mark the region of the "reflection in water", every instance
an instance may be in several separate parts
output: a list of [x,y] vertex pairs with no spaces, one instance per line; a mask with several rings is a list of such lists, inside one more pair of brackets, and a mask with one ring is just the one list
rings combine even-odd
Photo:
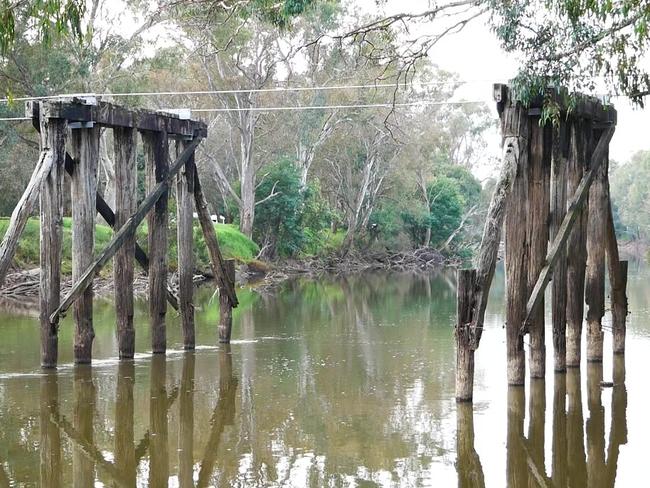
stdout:
[[[606,459],[605,454],[605,410],[602,403],[602,363],[589,363],[587,367],[588,403],[589,418],[586,423],[587,444],[585,453],[583,422],[579,369],[569,368],[566,374],[556,373],[554,379],[552,441],[552,471],[550,477],[545,471],[545,424],[545,389],[544,380],[531,380],[530,387],[528,437],[524,436],[525,391],[523,387],[508,387],[507,484],[511,488],[528,486],[541,487],[581,487],[610,488],[615,486],[616,475],[620,445],[627,443],[625,371],[624,358],[619,356],[614,358],[614,390],[612,396],[610,434]],[[459,480],[465,480],[469,463],[481,463],[463,454],[459,445],[458,453],[459,465]],[[457,412],[460,432],[460,421],[464,422],[468,415],[464,409],[459,408]],[[464,452],[473,452],[473,445],[464,445]],[[458,486],[484,486],[477,484],[462,484]],[[467,438],[473,440],[473,434]],[[566,403],[568,397],[568,410]]]
[[[288,284],[275,295],[244,302],[236,311],[234,345],[187,352],[172,347],[183,339],[171,340],[168,356],[140,356],[133,362],[98,361],[93,368],[61,367],[58,374],[39,374],[37,354],[31,370],[25,357],[0,352],[0,488],[7,486],[133,486],[266,486],[498,487],[571,486],[628,486],[632,450],[619,448],[627,442],[625,369],[622,358],[614,358],[614,389],[599,388],[603,371],[589,367],[549,377],[524,388],[506,390],[498,361],[503,352],[502,315],[488,310],[490,332],[485,335],[476,379],[477,401],[474,406],[454,404],[453,318],[455,313],[454,288],[442,277],[363,275],[340,280]],[[214,338],[214,316],[203,321],[197,308],[197,337]],[[634,341],[630,343],[627,386],[642,391],[634,365]],[[97,335],[114,339],[114,320],[104,329],[98,319]],[[640,437],[630,436],[630,445],[637,451]],[[17,351],[24,334],[11,338]],[[37,372],[12,378],[14,371]],[[100,342],[109,351],[110,339]],[[631,416],[638,410],[631,401]]]

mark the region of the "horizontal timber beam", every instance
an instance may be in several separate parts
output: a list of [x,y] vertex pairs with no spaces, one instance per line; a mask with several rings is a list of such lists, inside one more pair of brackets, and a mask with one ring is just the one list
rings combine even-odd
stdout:
[[188,137],[198,136],[207,137],[207,126],[202,122],[186,119],[182,119],[177,115],[169,113],[160,113],[147,110],[131,110],[106,102],[98,101],[91,105],[87,99],[75,97],[44,101],[26,101],[25,110],[26,116],[34,119],[38,119],[41,104],[47,117],[65,119],[71,122],[93,123],[108,127],[124,127],[157,132],[165,132],[171,137],[177,136]]
[[545,289],[553,274],[553,268],[557,260],[561,256],[561,251],[566,244],[568,238],[579,211],[582,207],[589,193],[589,189],[598,169],[606,159],[609,144],[614,133],[614,127],[610,127],[603,132],[593,153],[589,171],[584,175],[569,205],[565,216],[547,255],[545,264],[540,273],[527,303],[526,316],[524,320],[521,333],[527,333],[528,325],[531,318],[540,304],[544,296]]
[[201,141],[202,137],[198,136],[187,146],[183,152],[170,167],[166,178],[157,184],[140,205],[136,211],[114,235],[111,241],[100,255],[82,275],[79,280],[68,293],[59,306],[50,316],[50,322],[58,325],[58,319],[91,284],[94,277],[101,268],[113,257],[128,235],[134,234],[138,226],[160,198],[168,189],[176,174],[185,164]]

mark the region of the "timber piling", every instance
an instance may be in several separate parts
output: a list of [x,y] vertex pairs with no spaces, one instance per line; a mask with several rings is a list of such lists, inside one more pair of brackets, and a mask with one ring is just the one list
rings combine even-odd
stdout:
[[[221,321],[218,328],[220,342],[229,342],[231,334],[232,309],[238,305],[234,283],[234,264],[223,259],[213,224],[202,193],[194,158],[197,147],[207,135],[206,124],[169,113],[142,110],[136,111],[101,101],[92,96],[69,96],[50,100],[26,102],[26,114],[40,135],[41,154],[29,184],[12,215],[8,229],[0,245],[0,287],[10,266],[21,234],[37,200],[40,200],[40,311],[41,363],[44,368],[56,368],[58,356],[58,332],[60,319],[72,306],[75,326],[74,359],[77,364],[91,363],[94,332],[92,319],[93,277],[114,257],[116,331],[120,360],[133,358],[135,351],[135,330],[133,322],[133,296],[134,258],[143,267],[149,278],[149,310],[153,353],[166,353],[167,302],[179,310],[185,350],[195,348],[193,289],[193,208],[195,204],[212,262],[212,269],[222,296]],[[63,201],[63,177],[66,171],[71,177],[72,227],[72,289],[61,298],[61,276]],[[115,213],[99,193],[97,187],[101,134],[102,130],[113,130],[116,189]],[[179,299],[169,285],[167,277],[168,199],[172,187],[176,187],[178,232]],[[114,230],[113,238],[102,252],[95,256],[94,235],[96,210]],[[146,166],[147,196],[137,205],[137,135],[141,137]],[[136,228],[146,217],[148,221],[148,257],[135,241]],[[170,140],[175,142],[175,159],[170,160]]]
[[[605,313],[605,271],[609,273],[613,322],[613,352],[620,355],[625,349],[627,262],[619,260],[609,197],[608,168],[608,150],[617,122],[617,110],[597,99],[579,95],[570,105],[564,91],[550,91],[536,99],[521,101],[509,85],[494,85],[494,97],[500,117],[503,140],[503,166],[488,212],[476,269],[458,271],[457,321],[455,332],[457,351],[456,401],[471,401],[473,395],[474,354],[479,345],[487,299],[496,261],[502,224],[505,229],[506,318],[506,347],[507,383],[511,386],[524,386],[525,375],[524,336],[529,333],[529,375],[535,387],[546,376],[546,327],[544,297],[547,285],[552,280],[552,320],[553,370],[563,375],[568,367],[580,367],[584,307],[587,303],[587,361],[603,362],[603,335],[602,320]],[[548,117],[546,111],[549,101],[560,112]]]

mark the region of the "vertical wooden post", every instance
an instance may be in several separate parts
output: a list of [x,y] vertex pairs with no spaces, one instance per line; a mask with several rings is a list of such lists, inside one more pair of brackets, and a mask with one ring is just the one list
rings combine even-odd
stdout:
[[455,329],[456,353],[456,402],[471,402],[473,397],[474,361],[474,349],[472,348],[470,332],[468,327],[472,319],[473,310],[475,306],[474,288],[476,279],[476,270],[470,269],[466,269],[457,271],[457,321]]
[[506,282],[506,333],[507,355],[507,380],[509,385],[523,385],[525,378],[525,359],[521,326],[526,314],[527,294],[527,247],[526,225],[528,214],[526,206],[521,203],[526,202],[527,188],[529,130],[529,119],[526,111],[521,105],[514,102],[505,107],[502,116],[502,130],[504,137],[510,136],[518,138],[519,153],[517,173],[512,185],[511,194],[508,201],[505,220],[505,241],[506,253],[505,260]]
[[587,315],[587,360],[591,362],[601,362],[603,357],[603,340],[602,319],[604,315],[605,303],[605,248],[607,216],[607,203],[606,186],[608,166],[607,161],[598,170],[596,177],[590,189],[589,200],[589,217],[587,231],[587,245],[588,253],[587,258],[585,299],[588,306]]
[[[177,175],[177,189],[176,193],[177,207],[177,238],[178,260],[179,292],[179,301],[181,320],[181,326],[183,334],[184,349],[195,349],[195,333],[193,299],[193,275],[194,271],[193,250],[193,209],[195,164],[193,154]],[[177,158],[181,154],[190,141],[177,140],[176,145]]]
[[[567,244],[567,262],[566,351],[566,367],[580,367],[581,349],[582,325],[584,316],[584,299],[586,256],[586,228],[588,216],[588,205],[584,204],[580,211],[569,237]],[[588,168],[589,157],[586,139],[586,131],[591,131],[590,127],[585,128],[584,120],[572,119],[570,123],[570,144],[569,157],[567,163],[567,195],[574,195],[584,174]]]
[[[91,128],[72,129],[72,154],[75,162],[71,180],[72,220],[72,278],[74,285],[80,280],[86,270],[93,262],[95,227],[95,198],[97,187],[97,174],[98,166],[100,129],[97,125]],[[75,302],[73,307],[75,326],[74,355],[76,364],[90,363],[92,356],[92,346],[94,337],[93,320],[93,292],[91,284]]]
[[545,465],[545,422],[546,402],[545,379],[537,379],[530,382],[529,420],[528,431],[528,447],[529,455],[535,466],[543,470],[538,474],[544,475],[543,471]]
[[150,448],[149,486],[168,486],[169,470],[168,431],[167,406],[168,402],[166,384],[166,360],[165,356],[154,355],[151,362],[150,395],[150,431],[151,435]]
[[179,486],[182,488],[194,486],[193,480],[194,426],[194,394],[195,354],[191,352],[185,354],[183,360],[181,381],[179,399],[179,427],[178,444]]
[[[566,370],[566,319],[567,297],[567,266],[566,249],[562,249],[553,272],[552,285],[552,313],[554,357],[554,372],[562,372]],[[555,239],[566,213],[567,201],[567,164],[565,151],[567,135],[567,126],[563,120],[558,128],[554,129],[553,152],[552,165],[550,225],[550,236],[551,240]]]
[[484,474],[479,456],[475,449],[475,440],[473,416],[473,405],[465,403],[457,405],[457,432],[456,430],[457,459],[456,466],[458,474],[458,488],[485,488]]
[[[74,371],[74,407],[73,426],[79,436],[78,440],[87,445],[93,445],[93,415],[95,407],[96,393],[93,381],[91,365],[79,365]],[[95,468],[94,462],[88,457],[79,443],[75,442],[73,446],[73,487],[83,487],[94,486],[95,482],[94,472]]]
[[135,487],[137,478],[137,469],[135,457],[134,434],[134,402],[135,366],[132,361],[121,361],[118,366],[118,372],[115,405],[115,464],[118,471],[123,475],[126,486]]
[[60,303],[60,287],[62,244],[62,196],[65,156],[65,145],[66,123],[63,119],[48,119],[41,110],[40,122],[42,151],[49,150],[52,155],[52,165],[48,175],[44,179],[40,192],[40,257],[41,269],[39,286],[40,302],[41,364],[45,368],[55,368],[58,360],[58,325],[50,322],[49,315],[57,309]]
[[59,488],[62,484],[61,447],[61,438],[60,431],[57,425],[52,422],[51,418],[58,408],[58,375],[54,372],[47,372],[41,378],[40,399],[40,486],[44,488]]
[[613,350],[614,354],[623,354],[625,350],[626,322],[628,307],[626,291],[628,267],[628,262],[619,260],[618,247],[614,225],[611,204],[609,197],[609,191],[607,188],[607,211],[606,234],[606,252],[610,285],[613,338]]
[[[116,316],[119,358],[133,358],[135,350],[135,332],[133,322],[133,289],[134,269],[133,256],[135,252],[135,235],[127,236],[114,258],[114,271]],[[115,226],[118,230],[125,224],[129,217],[135,213],[137,205],[136,189],[137,185],[136,174],[136,134],[133,129],[117,127],[113,129],[115,158],[114,156],[116,193],[115,198]]]
[[[219,339],[219,343],[230,343],[232,328],[232,310],[233,306],[231,301],[227,294],[220,290],[219,298],[220,308]],[[231,259],[224,261],[224,266],[225,276],[228,281],[234,285],[235,281],[235,261]]]
[[[168,223],[168,192],[166,189],[148,216],[149,280],[149,306],[151,325],[152,353],[166,353],[166,326],[165,322],[166,312],[167,251]],[[168,141],[166,133],[143,131],[142,134],[147,176],[147,187],[149,191],[166,178],[169,166]]]
[[[530,123],[531,130],[530,153],[528,164],[528,189],[527,202],[528,214],[526,230],[527,232],[526,241],[528,245],[527,295],[533,290],[540,272],[544,266],[547,252],[549,232],[548,226],[549,218],[550,191],[551,154],[552,133],[550,123],[540,127],[540,117],[532,117]],[[530,347],[529,354],[531,378],[544,378],[546,360],[544,306],[543,300],[531,318],[529,326],[530,338]],[[523,205],[521,200],[518,205]]]
[[567,449],[569,453],[567,466],[568,474],[568,486],[574,487],[582,487],[587,486],[587,480],[584,435],[584,424],[580,369],[572,368],[567,370],[566,376],[567,380]]
[[628,440],[627,425],[627,393],[625,383],[625,359],[623,355],[615,354],[613,360],[613,372],[612,379],[614,384],[612,393],[611,406],[611,416],[610,433],[607,454],[607,464],[606,477],[603,486],[615,486],[618,459],[620,452],[620,446],[626,444]]

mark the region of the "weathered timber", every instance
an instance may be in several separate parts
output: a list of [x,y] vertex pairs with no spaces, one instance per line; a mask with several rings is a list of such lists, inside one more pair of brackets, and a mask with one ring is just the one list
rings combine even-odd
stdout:
[[[221,343],[230,343],[232,330],[232,325],[233,315],[232,311],[233,307],[232,303],[228,295],[220,292],[219,296],[220,310],[220,320],[218,329],[219,341]],[[224,273],[226,278],[229,283],[235,283],[235,261],[231,259],[224,261]]]
[[[581,208],[576,210],[575,221],[570,231],[567,240],[567,270],[567,301],[566,314],[567,318],[566,335],[566,367],[579,367],[581,360],[581,343],[584,313],[584,297],[586,262],[586,231],[588,216],[588,205],[583,204]],[[568,160],[567,195],[574,195],[583,177],[588,171],[592,154],[591,147],[587,142],[591,137],[591,124],[587,121],[572,119],[570,123],[570,147]]]
[[[554,360],[554,372],[563,372],[566,368],[566,317],[567,295],[567,251],[564,247],[560,252],[553,270],[552,287],[552,321]],[[551,181],[550,230],[549,228],[550,239],[554,240],[557,235],[566,214],[567,200],[567,161],[565,148],[567,140],[567,126],[565,121],[561,121],[559,127],[554,129]]]
[[[71,131],[72,152],[75,163],[71,180],[72,220],[72,279],[74,284],[78,283],[93,260],[95,228],[95,197],[97,190],[97,176],[99,156],[99,146],[100,128],[95,126],[91,128],[77,129]],[[74,320],[75,324],[74,357],[76,364],[90,363],[92,356],[92,345],[94,337],[93,320],[93,291],[91,283],[74,303]]]
[[[530,122],[531,128],[530,150],[528,165],[528,212],[526,229],[527,233],[526,240],[528,247],[527,290],[532,290],[543,266],[547,251],[549,233],[548,228],[549,215],[552,131],[549,123],[541,126],[539,117],[532,117]],[[530,337],[529,358],[530,378],[544,378],[545,374],[546,355],[545,338],[545,320],[542,294],[540,306],[530,315],[528,324]]]
[[626,324],[626,319],[628,311],[628,305],[626,292],[628,265],[627,261],[620,261],[616,236],[613,220],[611,204],[609,197],[609,191],[607,191],[607,201],[606,243],[606,254],[609,274],[612,318],[613,350],[614,354],[623,354],[625,350]]
[[[596,174],[594,181],[589,193],[589,218],[587,230],[587,258],[585,300],[587,307],[587,361],[594,362],[602,362],[603,354],[603,345],[604,333],[602,329],[602,321],[605,311],[605,249],[607,214],[607,199],[606,190],[608,165],[606,161],[607,155],[605,154],[603,163],[596,169],[592,169]],[[598,164],[593,157],[592,165]]]
[[15,253],[19,239],[36,202],[39,197],[39,193],[46,179],[49,175],[53,164],[53,158],[50,150],[42,150],[38,161],[26,189],[12,213],[7,230],[0,245],[0,287],[3,284]]
[[[176,197],[177,211],[177,233],[178,267],[181,326],[183,333],[183,343],[185,349],[195,349],[195,332],[193,298],[193,275],[194,271],[193,248],[193,201],[195,169],[194,155],[192,155],[177,175]],[[189,146],[189,141],[178,140],[176,144],[176,150],[177,156],[181,154],[184,147]]]
[[234,283],[229,280],[224,271],[224,260],[220,250],[215,230],[210,215],[207,203],[203,195],[199,177],[197,170],[194,180],[194,188],[195,206],[206,244],[211,260],[211,265],[218,287],[220,294],[225,294],[230,300],[232,307],[236,308],[238,304]]
[[[101,194],[97,191],[96,198],[96,210],[111,228],[115,228],[115,215],[109,204],[105,200]],[[135,244],[135,257],[137,262],[146,273],[148,271],[149,261],[147,255],[137,242]],[[178,299],[174,292],[168,284],[167,286],[167,298],[168,302],[175,310],[179,310]],[[65,169],[68,174],[72,175],[75,163],[69,153],[65,152]],[[40,134],[40,123],[34,118],[33,125]]]
[[179,467],[178,479],[180,488],[189,488],[194,486],[193,478],[194,430],[194,400],[195,354],[192,352],[185,352],[183,359],[179,401],[178,465]]
[[[166,349],[166,299],[167,265],[168,211],[168,189],[165,189],[148,216],[148,249],[150,256],[148,278],[148,299],[151,330],[152,353],[164,353]],[[163,132],[142,132],[143,145],[145,157],[147,190],[150,191],[167,178],[169,167],[169,151],[167,134]]]
[[[52,413],[56,411],[58,403],[58,377],[56,372],[46,372],[41,376],[40,383],[40,443],[39,447],[40,453],[40,486],[44,488],[58,488],[62,486],[62,468],[61,464],[62,454],[61,438],[59,429],[51,420]],[[11,486],[7,482],[6,487]]]
[[137,227],[161,196],[169,189],[171,181],[198,145],[202,139],[198,136],[183,152],[179,158],[171,165],[167,177],[154,188],[141,203],[137,210],[115,234],[104,250],[90,267],[86,271],[83,276],[71,289],[62,301],[60,305],[50,316],[50,322],[55,323],[59,316],[67,311],[70,306],[92,281],[92,279],[101,268],[111,259],[122,244],[127,236],[135,233]]
[[589,171],[584,175],[569,205],[562,223],[546,257],[545,265],[541,271],[533,288],[526,309],[526,314],[522,331],[526,333],[528,324],[535,312],[542,302],[546,285],[550,280],[555,265],[565,245],[572,227],[578,215],[579,211],[584,204],[589,194],[589,189],[603,162],[606,158],[609,143],[615,129],[611,128],[603,132],[594,151]]
[[[178,115],[170,113],[132,110],[105,102],[72,96],[46,102],[42,102],[42,111],[46,113],[48,117],[65,119],[74,122],[93,122],[94,124],[113,128],[118,127],[131,128],[146,131],[163,132],[171,136],[196,136],[205,137],[207,133],[206,123],[190,120],[180,119]],[[38,102],[26,102],[25,111],[27,117],[37,118],[39,113]]]
[[166,358],[161,355],[154,355],[151,361],[150,394],[149,412],[151,436],[149,454],[150,452],[149,486],[167,486],[169,475],[168,425],[168,408],[166,382]]
[[118,366],[117,382],[115,400],[115,467],[122,475],[126,486],[135,488],[137,477],[137,466],[135,460],[134,429],[134,400],[135,366],[133,361],[121,361]]
[[470,269],[462,269],[457,271],[457,321],[455,329],[456,353],[456,402],[471,402],[473,397],[474,361],[474,355],[475,351],[472,347],[472,339],[470,326],[473,311],[476,307],[474,290],[477,276],[476,270]]
[[[520,137],[512,134],[504,139],[503,148],[503,161],[500,175],[494,190],[485,223],[477,263],[476,275],[473,279],[472,289],[468,291],[469,295],[464,300],[464,304],[459,303],[461,299],[460,288],[457,297],[457,308],[459,312],[467,306],[466,315],[463,321],[458,320],[456,326],[456,350],[457,358],[456,397],[458,401],[469,401],[472,397],[474,362],[474,351],[478,348],[483,330],[484,318],[488,300],[489,292],[495,269],[501,237],[501,232],[506,212],[507,202],[517,170],[520,153]],[[458,369],[462,366],[465,368],[461,374]],[[458,392],[464,392],[460,397]]]
[[[133,261],[133,256],[135,252],[135,234],[126,237],[120,249],[116,252],[113,271],[115,286],[115,298],[117,329],[118,346],[120,358],[133,358],[135,350],[135,331],[133,321],[134,308],[133,289],[134,270]],[[136,133],[133,129],[115,128],[114,132],[116,205],[115,216],[115,225],[119,228],[125,224],[128,219],[135,211],[137,206],[136,143]]]
[[59,306],[60,298],[60,293],[62,246],[63,181],[66,126],[63,120],[42,118],[40,121],[42,150],[48,152],[51,162],[50,169],[42,183],[40,193],[40,256],[41,270],[39,278],[41,352],[41,365],[45,368],[55,368],[58,360],[58,335],[57,324],[50,322],[49,314]]
[[82,444],[93,446],[93,421],[94,407],[96,400],[96,389],[94,385],[91,366],[87,365],[79,365],[74,371],[74,385],[73,389],[74,395],[73,426],[74,430],[79,436],[78,441],[73,444],[72,454],[73,476],[73,486],[78,487],[95,486],[95,464],[92,458],[86,455]]
[[527,267],[527,238],[526,233],[527,211],[522,202],[526,201],[527,190],[529,119],[526,110],[519,104],[510,104],[505,106],[501,117],[503,134],[507,141],[509,137],[517,140],[518,156],[516,174],[512,183],[511,193],[507,200],[505,222],[505,239],[506,305],[507,380],[509,385],[523,385],[525,376],[525,359],[522,334],[519,328],[525,315]]
[[458,488],[481,488],[485,487],[485,480],[481,462],[478,454],[475,449],[475,439],[473,415],[473,408],[471,404],[460,404],[456,406],[457,425],[456,436],[457,458],[456,467],[458,475]]

